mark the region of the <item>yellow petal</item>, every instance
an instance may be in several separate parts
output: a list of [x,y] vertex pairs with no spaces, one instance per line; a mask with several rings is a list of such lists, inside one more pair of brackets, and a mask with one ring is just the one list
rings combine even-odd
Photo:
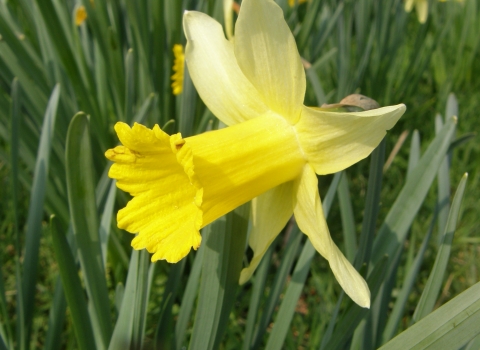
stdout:
[[230,127],[186,138],[186,142],[194,152],[195,173],[204,188],[204,197],[202,207],[204,214],[204,225],[209,223],[244,203],[281,184],[294,179],[299,175],[305,161],[293,129],[286,120],[276,115],[268,114]]
[[368,286],[363,278],[355,269],[345,257],[332,240],[325,219],[317,187],[317,178],[313,169],[309,164],[305,165],[301,176],[295,182],[295,189],[297,198],[297,202],[294,210],[294,214],[300,230],[306,234],[315,248],[329,263],[335,277],[346,293],[356,303],[360,306],[370,308],[370,292]]
[[427,21],[428,13],[428,1],[426,0],[417,0],[415,5],[417,14],[418,21],[423,24],[424,23]]
[[176,262],[188,254],[192,247],[197,249],[201,241],[199,230],[202,225],[202,212],[200,208],[203,190],[194,175],[191,150],[184,143],[179,134],[170,137],[157,126],[152,130],[138,124],[131,128],[126,124],[117,122],[115,129],[123,145],[107,151],[105,156],[116,163],[110,168],[109,176],[117,180],[117,186],[134,197],[125,208],[119,211],[117,216],[118,226],[130,232],[138,234],[131,243],[136,250],[145,248],[153,254],[152,261],[165,259],[169,262]]
[[239,283],[242,284],[249,280],[262,259],[268,248],[289,220],[293,213],[293,182],[287,182],[276,187],[255,198],[252,202],[252,229],[249,240],[249,244],[253,251],[254,255],[248,267],[243,269],[241,273]]
[[405,105],[401,104],[367,111],[347,113],[339,113],[317,110],[307,107],[303,107],[301,119],[295,126],[299,137],[299,141],[308,161],[313,167],[316,173],[320,175],[334,173],[344,169],[367,157],[380,142],[388,130],[394,126],[406,109]]
[[183,23],[187,42],[185,56],[191,78],[201,98],[214,115],[227,125],[231,125],[254,118],[266,112],[267,108],[261,100],[257,91],[244,75],[239,67],[233,51],[233,44],[225,39],[221,25],[213,19],[203,13],[192,11],[184,13]]
[[243,0],[235,30],[235,55],[239,65],[245,75],[259,92],[263,100],[268,107],[288,120],[293,124],[299,119],[304,98],[306,82],[304,69],[296,45],[293,35],[284,19],[282,9],[271,0],[260,1],[256,0]]

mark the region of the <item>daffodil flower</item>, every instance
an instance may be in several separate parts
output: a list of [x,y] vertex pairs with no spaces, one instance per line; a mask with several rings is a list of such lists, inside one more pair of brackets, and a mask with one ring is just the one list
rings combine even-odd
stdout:
[[411,12],[413,8],[414,5],[416,10],[418,21],[422,24],[426,22],[428,17],[428,0],[406,0],[405,5],[405,11],[407,12]]
[[88,17],[87,14],[85,7],[82,5],[75,7],[75,14],[74,12],[75,22],[76,26],[79,26],[83,24],[83,23],[87,18]]
[[118,226],[138,235],[131,242],[135,249],[146,249],[153,254],[152,261],[163,259],[172,262],[180,261],[192,248],[197,249],[201,241],[200,229],[243,203],[252,200],[252,229],[249,242],[254,254],[249,266],[241,272],[240,284],[249,279],[271,243],[294,213],[300,229],[307,235],[318,252],[327,259],[336,278],[347,294],[361,307],[370,307],[370,292],[365,281],[347,260],[332,240],[324,217],[317,185],[317,175],[336,173],[368,156],[405,111],[404,104],[361,112],[339,113],[303,106],[306,82],[304,69],[293,37],[284,19],[281,9],[272,0],[243,0],[236,26],[234,43],[225,39],[221,25],[207,15],[197,12],[185,12],[184,27],[187,39],[186,60],[192,80],[200,96],[211,111],[229,127],[183,139],[179,133],[168,137],[157,125],[152,130],[135,123],[133,127],[117,122],[115,129],[123,145],[107,151],[105,156],[115,162],[108,175],[117,180],[118,187],[135,197],[117,214]]

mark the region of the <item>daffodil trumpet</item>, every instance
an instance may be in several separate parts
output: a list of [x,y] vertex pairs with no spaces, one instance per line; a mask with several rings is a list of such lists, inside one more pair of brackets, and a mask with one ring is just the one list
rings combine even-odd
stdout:
[[183,139],[180,134],[169,136],[156,125],[152,130],[136,123],[132,128],[122,123],[117,123],[115,129],[122,144],[106,152],[106,157],[115,162],[108,175],[117,180],[117,186],[132,195],[133,199],[117,214],[118,226],[138,235],[131,242],[135,249],[146,249],[153,254],[152,260],[178,261],[202,243],[199,229],[244,203],[252,199],[252,228],[248,242],[254,253],[249,266],[243,269],[239,283],[245,283],[252,275],[269,246],[294,213],[299,227],[309,238],[316,250],[327,259],[338,282],[349,296],[361,307],[370,307],[370,291],[365,281],[344,256],[332,240],[324,217],[318,189],[317,176],[338,172],[368,156],[405,111],[404,104],[357,112],[342,113],[304,106],[305,74],[293,37],[279,7],[272,0],[243,0],[235,29],[234,42],[226,40],[221,25],[207,15],[197,12],[185,12],[184,27],[187,43],[185,57],[193,83],[206,106],[229,127]]

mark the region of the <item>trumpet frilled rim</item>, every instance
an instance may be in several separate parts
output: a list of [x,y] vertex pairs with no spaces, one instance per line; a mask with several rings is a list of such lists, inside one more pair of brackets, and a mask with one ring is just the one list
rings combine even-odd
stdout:
[[192,248],[196,250],[201,242],[200,228],[202,227],[203,219],[202,203],[203,199],[203,188],[195,174],[192,150],[179,133],[171,136],[162,131],[157,124],[152,130],[136,123],[131,129],[126,123],[116,123],[115,128],[122,145],[109,150],[105,153],[106,157],[114,162],[109,172],[110,177],[117,180],[117,187],[131,194],[133,198],[117,215],[118,227],[138,235],[131,241],[134,249],[146,249],[153,254],[152,261],[165,260],[171,263],[177,262],[187,255]]

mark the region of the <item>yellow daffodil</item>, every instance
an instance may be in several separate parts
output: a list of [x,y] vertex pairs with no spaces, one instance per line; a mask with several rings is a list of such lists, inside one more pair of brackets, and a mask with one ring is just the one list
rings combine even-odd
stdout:
[[405,3],[405,11],[410,12],[413,8],[414,5],[416,10],[418,20],[421,24],[425,23],[428,17],[428,0],[407,0]]
[[[406,0],[405,5],[405,11],[410,13],[415,5],[418,21],[422,24],[426,22],[428,17],[428,0]],[[464,0],[456,0],[456,2],[463,3]],[[440,2],[445,2],[448,0],[437,0]]]
[[299,4],[301,4],[307,2],[307,0],[288,0],[288,3],[290,7],[294,7],[296,2]]
[[179,44],[175,44],[173,48],[174,58],[174,63],[173,67],[174,73],[171,78],[173,81],[171,85],[172,86],[173,94],[177,95],[181,94],[183,89],[184,71],[185,58],[183,50],[183,46]]
[[221,25],[207,15],[197,12],[185,12],[184,28],[187,39],[185,56],[191,78],[200,96],[211,111],[229,127],[183,139],[179,133],[168,137],[157,125],[152,129],[136,124],[132,127],[118,122],[115,128],[122,145],[107,151],[105,156],[115,162],[108,175],[116,180],[119,188],[130,193],[134,198],[117,214],[118,226],[138,235],[131,242],[135,249],[146,249],[153,254],[152,260],[164,259],[172,263],[181,260],[192,248],[197,249],[201,242],[200,229],[240,205],[252,199],[252,227],[249,243],[254,253],[250,266],[241,271],[241,284],[250,278],[269,246],[293,214],[301,230],[307,235],[318,252],[327,259],[336,278],[347,294],[360,306],[370,307],[370,292],[365,281],[347,260],[332,240],[324,217],[317,185],[317,175],[336,173],[368,156],[405,111],[405,105],[391,106],[363,112],[337,113],[320,108],[310,108],[303,105],[306,83],[304,69],[293,37],[279,7],[272,0],[243,0],[236,26],[234,42],[226,40]]
[[87,13],[85,7],[82,5],[78,6],[77,6],[75,10],[75,23],[78,27],[79,26],[87,19]]

